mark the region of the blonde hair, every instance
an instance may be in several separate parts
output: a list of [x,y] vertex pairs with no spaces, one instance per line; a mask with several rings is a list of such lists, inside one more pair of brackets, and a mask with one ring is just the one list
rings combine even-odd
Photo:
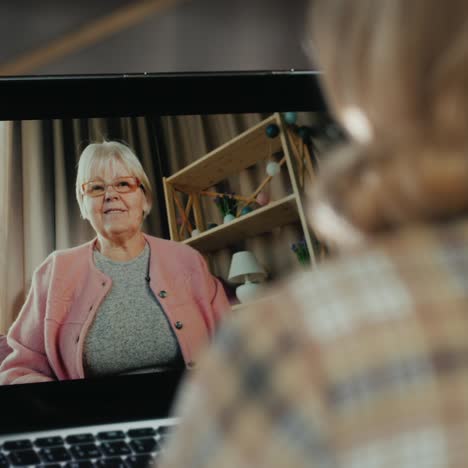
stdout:
[[124,144],[114,141],[105,141],[101,143],[93,143],[88,145],[82,152],[79,159],[76,182],[76,196],[80,209],[82,217],[86,220],[87,216],[83,200],[82,185],[91,180],[98,173],[107,170],[113,170],[114,165],[120,163],[127,169],[129,174],[138,178],[143,186],[148,208],[144,213],[144,218],[150,213],[152,205],[153,194],[150,182],[139,160],[132,150]]
[[372,130],[372,141],[365,145],[353,144],[339,153],[336,157],[347,158],[347,164],[332,163],[315,193],[316,200],[327,200],[335,210],[363,232],[376,232],[410,222],[434,220],[466,213],[468,208],[468,4],[465,0],[453,0],[447,5],[437,0],[314,0],[309,17],[310,43],[318,68],[323,71],[322,86],[333,113],[340,121],[348,108],[357,108],[366,116]]

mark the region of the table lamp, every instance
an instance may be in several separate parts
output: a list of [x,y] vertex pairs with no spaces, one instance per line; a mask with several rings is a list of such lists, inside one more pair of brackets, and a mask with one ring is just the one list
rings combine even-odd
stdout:
[[266,278],[266,271],[260,266],[252,252],[248,251],[240,251],[233,255],[230,267],[228,279],[233,282],[242,284],[236,288],[236,296],[242,304],[253,299],[260,288],[257,282]]

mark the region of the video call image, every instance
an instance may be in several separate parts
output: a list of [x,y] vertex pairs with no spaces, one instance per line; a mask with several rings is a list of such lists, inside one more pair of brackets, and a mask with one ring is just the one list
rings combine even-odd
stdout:
[[313,113],[267,113],[10,121],[0,122],[0,215],[3,222],[0,232],[3,249],[0,277],[0,384],[5,385],[112,376],[195,368],[200,351],[210,342],[221,322],[252,301],[261,300],[271,286],[295,272],[321,261],[328,252],[306,224],[306,189],[319,168],[321,152],[340,135],[323,114]]

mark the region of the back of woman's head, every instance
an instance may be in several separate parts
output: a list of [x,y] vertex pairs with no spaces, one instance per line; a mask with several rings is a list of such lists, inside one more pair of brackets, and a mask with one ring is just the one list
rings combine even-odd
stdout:
[[339,117],[347,108],[358,107],[368,117],[376,137],[387,139],[397,137],[406,141],[421,138],[439,140],[445,145],[447,139],[468,142],[468,2],[464,0],[451,0],[447,3],[433,0],[315,0],[311,11],[310,32],[312,51],[320,69],[324,71],[323,84],[333,109]]
[[311,51],[318,68],[323,71],[322,84],[331,109],[339,121],[362,138],[345,151],[346,163],[335,164],[325,175],[318,197],[327,200],[335,211],[360,231],[374,232],[412,221],[424,221],[451,216],[468,208],[468,1],[452,0],[448,3],[435,0],[313,0],[309,19],[309,35]]

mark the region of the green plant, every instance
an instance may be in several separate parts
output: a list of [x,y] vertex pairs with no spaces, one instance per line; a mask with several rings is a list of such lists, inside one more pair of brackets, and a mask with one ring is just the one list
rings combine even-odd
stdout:
[[291,246],[292,251],[294,252],[299,262],[303,265],[309,265],[310,263],[310,255],[305,239],[303,239],[295,243],[294,242]]
[[224,194],[221,196],[217,196],[214,201],[220,210],[223,217],[229,214],[236,216],[238,202],[234,197],[234,193],[230,194]]

